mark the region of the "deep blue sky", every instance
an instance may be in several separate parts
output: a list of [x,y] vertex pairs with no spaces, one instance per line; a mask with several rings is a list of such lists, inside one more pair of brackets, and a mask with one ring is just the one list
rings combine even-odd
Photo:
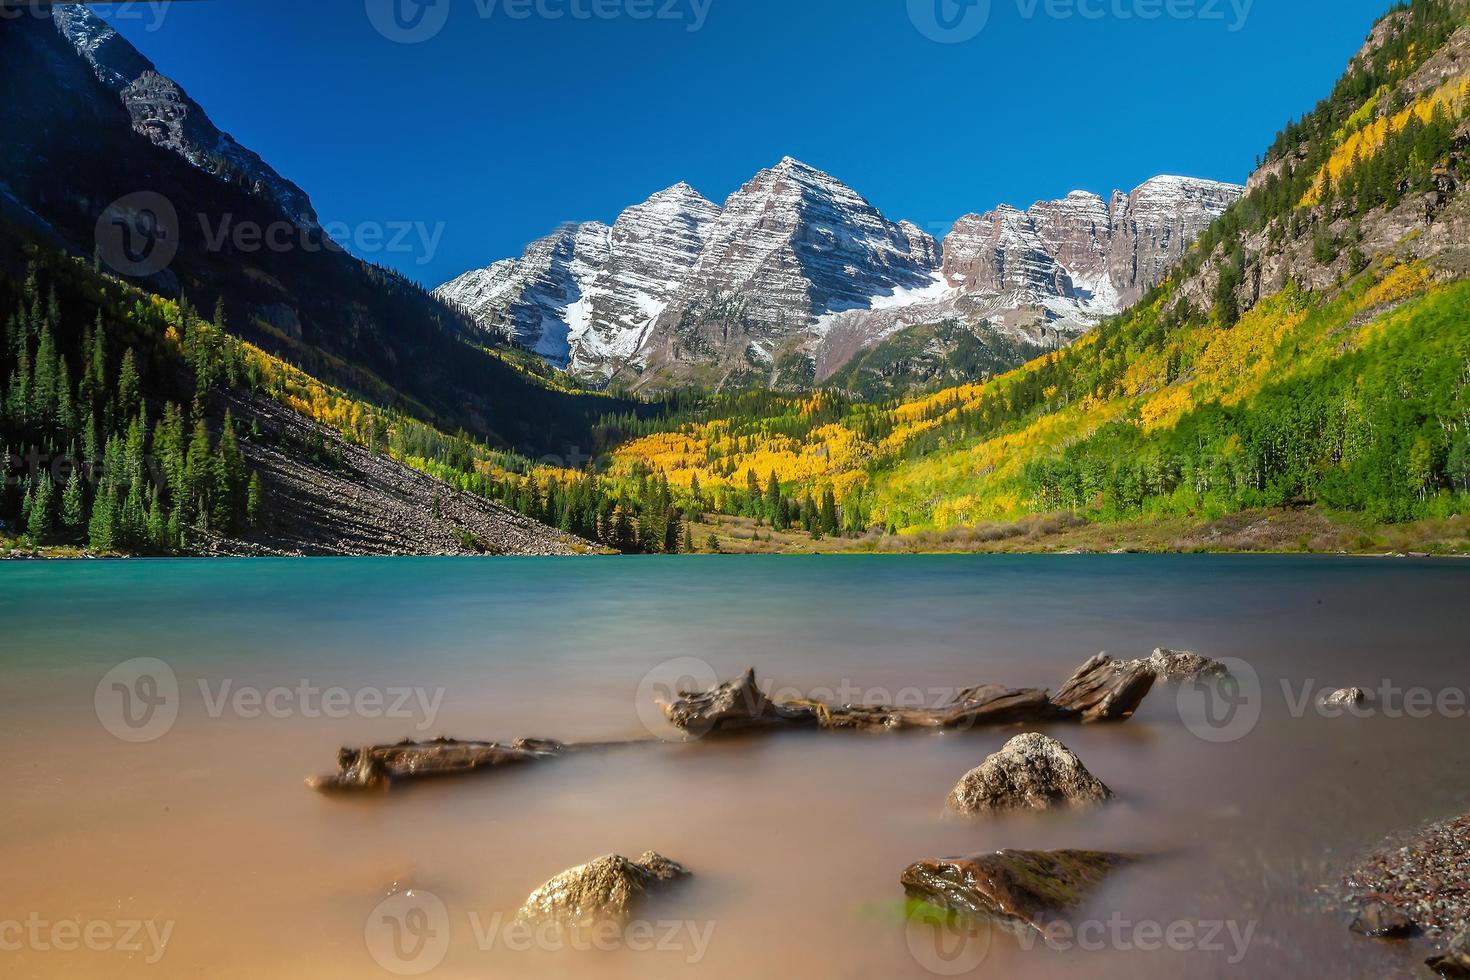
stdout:
[[[204,0],[170,5],[161,23],[146,13],[102,14],[208,109],[215,121],[307,190],[325,221],[445,223],[442,238],[425,263],[422,250],[367,255],[430,285],[520,250],[563,220],[612,219],[621,209],[682,178],[718,202],[756,171],[790,154],[835,174],[895,219],[907,218],[939,235],[960,214],[1007,202],[1020,206],[1079,187],[1105,193],[1164,172],[1242,181],[1281,124],[1324,97],[1388,0],[1255,0],[1241,28],[1230,0],[1107,0],[993,0],[987,27],[967,43],[939,44],[914,27],[935,0],[448,0],[443,31],[421,44],[395,44],[376,30],[366,8],[389,0]],[[571,17],[597,3],[614,12],[672,4],[682,20]],[[1219,17],[1120,19],[1111,10],[1163,9],[1217,9]],[[511,18],[504,2],[541,3],[568,16]],[[695,3],[710,5],[702,28],[693,32]],[[1083,17],[1077,3],[1104,16]]]

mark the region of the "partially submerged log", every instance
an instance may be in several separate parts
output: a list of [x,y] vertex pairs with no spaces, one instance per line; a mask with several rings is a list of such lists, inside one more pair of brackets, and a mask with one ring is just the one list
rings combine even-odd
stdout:
[[1041,851],[1004,850],[975,857],[918,861],[907,868],[900,878],[908,897],[975,921],[992,923],[1023,931],[1033,929],[1043,934],[1076,914],[1112,871],[1140,859],[1135,855],[1079,850]]
[[569,747],[559,742],[542,739],[519,739],[509,745],[439,738],[428,742],[403,741],[399,743],[361,748],[342,748],[338,753],[338,772],[306,780],[309,787],[325,792],[386,790],[394,783],[407,780],[456,775],[487,769],[527,763],[557,757],[567,752]]
[[703,692],[681,692],[678,700],[662,705],[666,717],[677,728],[693,736],[798,726],[831,729],[889,730],[909,728],[952,729],[1066,721],[1120,721],[1129,718],[1152,688],[1157,675],[1146,660],[1121,663],[1102,653],[1083,664],[1053,697],[1045,689],[1012,689],[997,685],[983,685],[962,690],[950,703],[936,708],[904,708],[882,705],[838,705],[808,700],[771,701],[757,685],[753,668],[737,679]]
[[1119,662],[1104,654],[1099,654],[1085,663],[1064,684],[1052,701],[1061,710],[1083,722],[1120,721],[1130,717],[1152,688],[1158,675],[1147,660]]
[[[836,705],[819,701],[795,699],[774,701],[759,688],[754,670],[702,692],[681,692],[675,701],[660,705],[672,725],[692,737],[790,729],[891,731],[911,728],[952,730],[1059,722],[1110,722],[1128,719],[1150,690],[1156,676],[1145,660],[1118,663],[1102,653],[1083,664],[1053,697],[1045,689],[1012,689],[997,685],[982,685],[963,690],[950,702],[935,708],[910,708],[882,705]],[[618,742],[566,744],[546,739],[520,739],[510,744],[442,738],[427,742],[407,740],[396,744],[340,749],[337,772],[307,780],[308,787],[327,792],[380,791],[404,781],[469,773],[559,757],[575,750],[640,743]]]

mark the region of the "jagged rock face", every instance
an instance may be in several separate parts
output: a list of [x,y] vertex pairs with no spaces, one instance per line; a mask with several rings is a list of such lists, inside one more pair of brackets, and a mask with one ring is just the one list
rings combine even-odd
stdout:
[[1187,178],[1158,176],[1129,193],[1115,192],[1110,204],[1087,192],[1075,191],[1062,200],[1039,202],[1023,213],[1005,205],[984,215],[961,217],[944,243],[944,273],[949,284],[962,292],[1008,295],[1046,305],[1048,300],[1073,300],[1077,321],[1117,313],[1159,282],[1197,236],[1243,194],[1239,186]]
[[1108,259],[1108,277],[1124,305],[1130,304],[1162,279],[1195,239],[1244,192],[1240,186],[1176,177],[1158,177],[1146,182],[1128,195],[1115,194],[1112,203],[1112,243]]
[[1107,261],[1112,239],[1112,219],[1110,210],[1101,197],[1086,191],[1073,191],[1064,199],[1037,203],[1027,211],[1048,255],[1067,271],[1075,287],[1096,294],[1107,272]]
[[668,307],[704,250],[721,209],[685,183],[680,183],[625,211],[612,226],[608,261],[594,283],[589,304],[575,315],[573,369],[582,374],[606,374],[638,352],[652,323]]
[[520,259],[500,261],[485,269],[472,271],[436,289],[436,296],[467,311],[479,324],[526,347],[557,366],[566,368],[571,361],[573,324],[577,321],[575,310],[583,308],[598,277],[609,261],[611,228],[599,222],[564,225],[554,233],[531,244]]
[[724,371],[770,364],[784,343],[826,314],[870,306],[873,297],[930,284],[939,254],[934,239],[910,223],[892,223],[849,187],[822,172],[789,157],[761,173],[728,198],[697,265],[645,343],[645,358],[652,367],[678,372],[680,363],[714,363]]
[[983,215],[970,215],[959,219],[945,240],[943,272],[950,285],[963,292],[1011,293],[1037,300],[1054,296],[1071,296],[1072,279],[1047,248],[1032,217],[1007,205]]
[[92,68],[98,80],[118,97],[132,118],[134,130],[211,175],[246,186],[254,195],[275,204],[296,223],[306,228],[318,228],[318,218],[306,193],[266,164],[256,153],[244,147],[214,125],[203,108],[83,4],[57,4],[50,12],[56,27]]
[[484,269],[471,271],[435,290],[437,296],[466,310],[482,327],[511,338],[579,376],[605,378],[620,365],[634,358],[648,329],[687,278],[703,250],[720,209],[683,182],[625,211],[611,227],[595,222],[568,225],[529,246],[521,258],[500,261]]
[[934,239],[912,225],[891,223],[850,188],[822,172],[788,157],[775,167],[762,172],[728,198],[694,273],[681,290],[680,300],[689,305],[711,296],[738,294],[748,298],[748,316],[754,323],[771,324],[868,304],[872,296],[891,289],[920,286],[930,278],[938,251]]
[[525,256],[467,274],[437,290],[439,296],[466,308],[482,326],[513,337],[581,377],[656,387],[694,380],[719,383],[735,379],[782,383],[791,359],[809,364],[813,379],[824,382],[860,353],[911,327],[952,320],[1030,350],[1064,343],[1137,299],[1163,276],[1192,240],[1242,192],[1239,187],[1185,178],[1159,177],[1110,201],[1083,191],[1021,211],[1008,206],[959,219],[942,245],[910,222],[892,222],[845,184],[789,157],[757,175],[718,208],[682,183],[625,212],[606,235],[601,225],[575,226],[530,247]]

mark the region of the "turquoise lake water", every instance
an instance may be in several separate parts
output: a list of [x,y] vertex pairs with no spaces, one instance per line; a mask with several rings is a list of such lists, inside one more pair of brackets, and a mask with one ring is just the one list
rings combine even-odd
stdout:
[[[56,922],[169,929],[161,952],[36,940],[0,950],[0,975],[53,977],[349,977],[411,975],[377,922],[387,897],[429,894],[438,929],[410,965],[431,976],[744,976],[793,971],[811,976],[924,978],[961,964],[977,977],[1384,975],[1414,955],[1353,938],[1315,893],[1351,856],[1420,821],[1470,811],[1470,708],[1455,709],[1454,692],[1470,700],[1470,563],[1213,556],[824,557],[0,563],[0,733],[4,737],[0,917],[55,939]],[[1097,812],[957,822],[942,813],[948,789],[1016,731],[885,735],[801,734],[740,742],[661,743],[577,757],[540,768],[412,788],[370,801],[334,801],[304,789],[302,778],[332,768],[337,746],[448,734],[468,738],[650,739],[659,733],[651,698],[682,678],[729,677],[752,665],[769,687],[848,700],[933,702],[977,682],[1053,688],[1094,652],[1143,657],[1160,645],[1243,663],[1252,680],[1244,712],[1222,722],[1193,692],[1160,685],[1132,721],[1114,727],[1050,727],[1120,799]],[[1157,855],[1107,884],[1088,914],[1125,932],[1099,948],[1027,949],[997,937],[974,964],[938,959],[896,913],[899,874],[910,861],[1003,847],[1111,847]],[[651,847],[688,865],[696,877],[652,906],[672,936],[662,949],[513,950],[494,924],[556,872],[612,850],[634,856]],[[1437,696],[1432,709],[1333,719],[1302,705],[1305,691],[1350,685]],[[1126,941],[1150,922],[1196,929],[1187,949]],[[1201,938],[1207,923],[1233,924],[1240,939],[1217,950]]]

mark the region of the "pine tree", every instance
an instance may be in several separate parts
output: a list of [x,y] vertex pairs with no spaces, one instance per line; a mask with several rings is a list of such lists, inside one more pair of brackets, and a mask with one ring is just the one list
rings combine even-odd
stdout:
[[684,528],[684,533],[681,551],[686,554],[693,554],[695,549],[690,527],[687,523]]
[[117,545],[117,521],[115,497],[110,486],[105,486],[99,492],[94,502],[88,528],[88,535],[91,549],[98,552],[106,552],[114,550]]
[[116,419],[131,419],[140,409],[140,383],[133,351],[130,347],[124,354],[118,378],[116,405]]
[[263,494],[261,482],[258,472],[252,472],[250,477],[247,496],[246,517],[249,526],[253,528],[258,526],[260,521],[263,503]]
[[833,536],[837,534],[840,528],[834,492],[829,485],[824,491],[821,505],[820,520],[820,527],[823,534],[829,536]]
[[51,536],[54,526],[54,494],[52,482],[49,476],[43,473],[37,477],[34,484],[29,505],[27,509],[27,531],[33,543],[39,544]]
[[186,455],[184,484],[187,511],[184,519],[199,518],[207,519],[211,502],[209,495],[214,487],[214,460],[209,432],[201,416],[196,422]]
[[146,517],[146,536],[149,547],[157,551],[169,550],[169,544],[167,538],[167,524],[162,503],[160,490],[155,486],[151,495]]
[[69,535],[77,535],[82,531],[85,523],[85,497],[83,483],[79,471],[73,468],[65,488],[62,499],[61,522],[63,527]]
[[32,388],[29,409],[33,422],[40,428],[50,428],[58,415],[58,381],[56,371],[56,348],[50,324],[46,323],[42,329],[34,362]]
[[248,473],[244,456],[238,444],[231,413],[227,409],[218,451],[223,487],[223,503],[227,506],[229,522],[233,525],[246,518]]
[[784,510],[782,504],[780,484],[774,469],[770,475],[765,493],[764,510],[766,519],[774,530],[784,530]]

